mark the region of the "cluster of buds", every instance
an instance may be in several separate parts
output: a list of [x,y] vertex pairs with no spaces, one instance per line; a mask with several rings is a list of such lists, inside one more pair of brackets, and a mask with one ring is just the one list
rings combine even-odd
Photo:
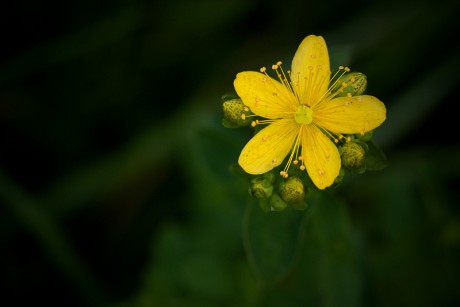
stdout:
[[296,209],[304,210],[307,206],[306,202],[307,188],[299,177],[290,177],[286,179],[275,175],[273,171],[271,171],[259,176],[255,177],[250,180],[249,194],[257,199],[261,208],[266,212],[273,211],[284,211],[289,205]]

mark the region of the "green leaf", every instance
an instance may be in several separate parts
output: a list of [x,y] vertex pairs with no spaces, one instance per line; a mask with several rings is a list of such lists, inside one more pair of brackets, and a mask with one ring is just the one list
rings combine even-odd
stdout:
[[365,160],[366,170],[372,171],[376,171],[381,170],[388,166],[388,162],[386,157],[384,153],[377,146],[373,141],[370,141],[366,143],[368,146],[368,151],[367,151]]
[[302,225],[307,213],[289,208],[281,212],[275,212],[273,211],[266,213],[252,202],[248,204],[243,227],[243,236],[245,247],[249,261],[259,280],[265,284],[274,284],[288,273],[299,250],[299,243],[301,236]]

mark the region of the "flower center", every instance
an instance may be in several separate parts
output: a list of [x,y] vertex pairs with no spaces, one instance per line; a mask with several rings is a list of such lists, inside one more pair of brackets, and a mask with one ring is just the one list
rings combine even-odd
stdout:
[[302,104],[298,106],[295,115],[295,121],[300,124],[310,124],[312,121],[313,110],[307,106]]

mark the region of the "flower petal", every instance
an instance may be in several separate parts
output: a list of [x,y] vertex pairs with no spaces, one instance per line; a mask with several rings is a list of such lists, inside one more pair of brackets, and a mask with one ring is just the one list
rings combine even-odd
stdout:
[[328,52],[326,43],[321,36],[309,35],[303,40],[294,56],[291,67],[291,80],[300,98],[300,102],[308,105],[313,107],[328,90],[330,74],[330,65]]
[[332,184],[338,175],[341,167],[341,162],[340,155],[337,148],[332,141],[315,126],[313,125],[306,125],[303,130],[302,139],[302,156],[308,173],[314,184],[320,189],[324,189]]
[[313,111],[313,122],[319,126],[331,132],[347,134],[363,133],[374,129],[383,123],[386,118],[386,109],[383,103],[378,99],[372,96],[362,95],[364,96],[344,97],[336,98],[317,106]]
[[266,172],[281,164],[286,156],[291,150],[299,130],[299,125],[293,120],[282,119],[275,122],[263,129],[250,140],[243,149],[241,153],[238,161],[241,167],[249,174],[261,174]]
[[267,118],[272,119],[280,118],[284,114],[291,111],[295,113],[296,107],[295,97],[289,92],[287,88],[277,81],[264,74],[257,72],[239,72],[234,82],[234,86],[237,93],[242,100],[244,104],[248,106],[254,114]]

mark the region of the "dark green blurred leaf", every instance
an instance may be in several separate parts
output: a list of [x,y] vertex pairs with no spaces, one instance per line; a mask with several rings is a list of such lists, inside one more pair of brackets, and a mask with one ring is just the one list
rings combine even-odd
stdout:
[[366,170],[374,171],[378,171],[383,169],[388,166],[388,161],[385,154],[378,147],[373,141],[370,141],[366,143],[368,148],[365,159]]
[[291,267],[299,248],[302,227],[302,222],[306,216],[305,212],[294,210],[289,208],[281,212],[264,212],[253,202],[248,204],[243,226],[243,237],[248,258],[259,279],[264,283],[269,284],[275,283],[285,275]]

